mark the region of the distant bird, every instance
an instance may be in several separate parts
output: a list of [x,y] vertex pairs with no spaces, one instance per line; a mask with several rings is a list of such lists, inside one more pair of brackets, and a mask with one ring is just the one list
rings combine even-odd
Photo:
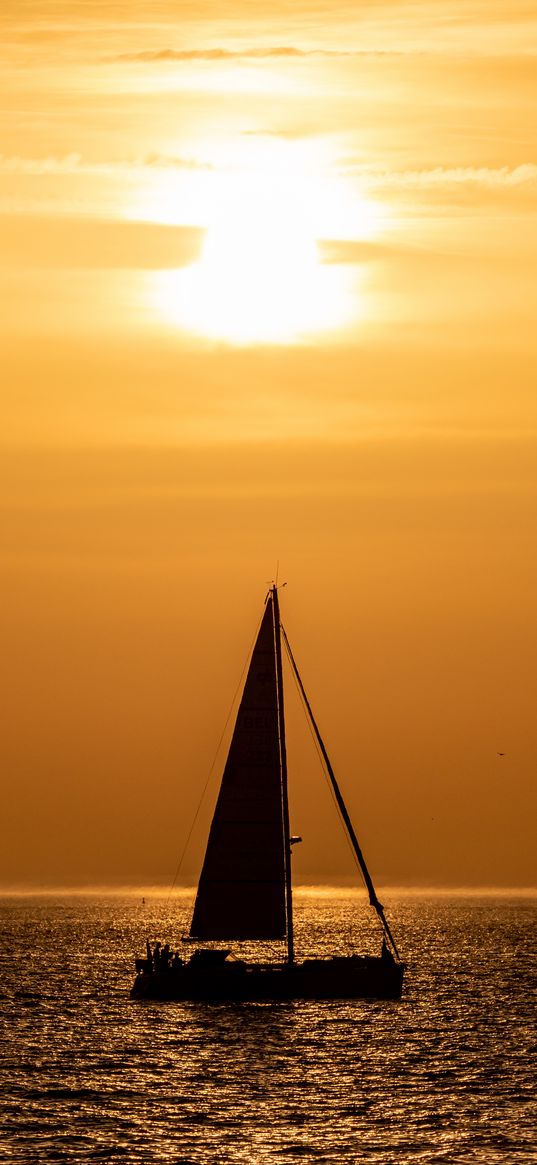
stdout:
[[502,757],[506,754],[503,752],[497,752],[498,757]]

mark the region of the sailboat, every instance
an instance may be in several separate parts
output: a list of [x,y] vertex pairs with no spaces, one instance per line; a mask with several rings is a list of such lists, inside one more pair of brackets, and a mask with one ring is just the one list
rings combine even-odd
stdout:
[[[278,588],[275,583],[270,588],[249,665],[209,835],[188,937],[184,941],[198,944],[188,959],[157,942],[153,950],[148,942],[145,958],[136,959],[136,978],[130,995],[137,999],[226,1001],[359,998],[400,998],[405,968],[372,880],[307,697],[280,616]],[[295,953],[291,867],[292,846],[301,839],[290,835],[282,657],[282,646],[286,651],[328,776],[339,812],[382,932],[380,955],[354,953],[329,957],[298,959]],[[285,958],[272,962],[248,960],[238,957],[229,944],[285,940]]]

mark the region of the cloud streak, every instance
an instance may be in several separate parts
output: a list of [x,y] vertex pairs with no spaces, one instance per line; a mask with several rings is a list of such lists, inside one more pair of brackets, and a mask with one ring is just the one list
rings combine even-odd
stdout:
[[212,48],[183,50],[168,49],[148,50],[130,54],[121,54],[113,58],[117,61],[136,63],[203,62],[221,62],[241,60],[264,60],[279,59],[340,58],[398,56],[405,55],[399,50],[351,50],[303,49],[292,46],[281,45],[260,48],[246,47],[239,49]]
[[0,220],[0,248],[3,266],[22,269],[34,268],[103,270],[124,269],[147,270],[180,268],[195,262],[199,257],[204,235],[203,229],[191,226],[171,226],[152,223],[84,218],[83,225],[79,217],[56,219],[49,216],[24,215],[10,215]]
[[450,186],[474,186],[492,189],[525,187],[537,185],[537,163],[524,163],[512,168],[506,166],[493,168],[489,167],[437,167],[425,170],[392,171],[382,170],[366,170],[358,166],[351,168],[373,186],[407,189],[423,188],[427,189]]
[[214,170],[210,163],[199,162],[192,159],[154,153],[137,158],[103,162],[88,162],[79,153],[71,153],[60,157],[48,156],[40,158],[24,157],[17,155],[7,156],[0,153],[0,173],[9,173],[34,176],[47,175],[85,174],[99,176],[117,176],[122,173],[131,173],[149,168],[177,169],[191,171],[199,171]]
[[[342,168],[346,173],[352,173],[374,186],[406,189],[469,185],[494,189],[506,188],[531,187],[537,184],[537,163],[525,162],[513,167],[436,167],[429,169],[400,171],[365,168],[360,164],[348,161]],[[129,174],[147,169],[176,169],[189,171],[212,171],[216,168],[211,163],[178,156],[153,153],[137,158],[119,159],[115,161],[89,162],[77,153],[71,153],[60,157],[48,156],[40,158],[0,154],[0,172],[26,175],[85,174],[115,176],[124,172]],[[303,131],[256,130],[241,132],[255,136],[300,136]]]

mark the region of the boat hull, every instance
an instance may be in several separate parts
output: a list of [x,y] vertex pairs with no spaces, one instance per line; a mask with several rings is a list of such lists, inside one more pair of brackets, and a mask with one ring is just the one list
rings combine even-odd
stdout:
[[373,957],[350,956],[323,960],[309,960],[291,965],[285,964],[266,964],[232,961],[213,967],[203,967],[191,964],[160,970],[143,970],[137,976],[131,992],[131,998],[153,1000],[252,1001],[292,999],[345,999],[360,998],[397,999],[401,996],[404,972],[404,964]]

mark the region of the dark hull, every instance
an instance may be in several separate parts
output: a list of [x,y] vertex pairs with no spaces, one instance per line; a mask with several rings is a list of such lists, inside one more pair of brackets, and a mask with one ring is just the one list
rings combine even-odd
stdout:
[[290,966],[286,964],[250,964],[233,961],[207,968],[192,964],[161,970],[142,971],[137,976],[131,992],[131,998],[158,1000],[201,1000],[210,1002],[303,999],[345,999],[358,998],[397,999],[401,997],[404,969],[404,965],[381,958],[350,956],[323,960],[308,960]]

